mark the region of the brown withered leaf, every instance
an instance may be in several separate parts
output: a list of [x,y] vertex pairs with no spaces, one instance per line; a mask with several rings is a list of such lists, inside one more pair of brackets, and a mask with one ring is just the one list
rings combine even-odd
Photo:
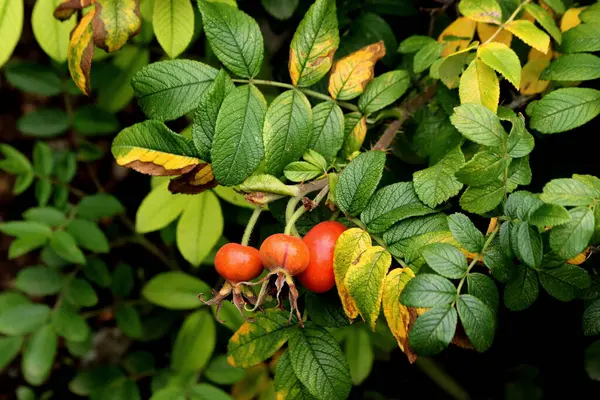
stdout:
[[198,194],[217,186],[218,184],[214,177],[210,164],[206,163],[200,163],[190,171],[170,181],[168,187],[169,191],[174,194],[180,193],[187,194]]

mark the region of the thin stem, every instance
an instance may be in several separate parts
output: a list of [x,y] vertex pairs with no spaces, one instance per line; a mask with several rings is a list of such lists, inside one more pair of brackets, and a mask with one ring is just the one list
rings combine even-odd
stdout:
[[242,79],[233,79],[233,82],[240,83],[253,83],[251,84],[270,86],[279,87],[289,89],[294,89],[299,90],[305,94],[312,97],[327,101],[332,101],[336,103],[340,106],[348,109],[352,111],[359,111],[359,108],[355,105],[350,103],[338,101],[327,95],[308,89],[298,88],[290,84],[275,81],[254,79],[250,80]]
[[485,42],[481,44],[484,45],[493,41],[507,25],[513,21],[524,6],[530,2],[532,0],[525,0],[524,2],[520,4],[506,21],[500,25],[496,32],[485,41]]
[[[302,197],[293,197],[289,199],[289,200],[286,207],[285,217],[286,225],[287,227],[287,224],[292,218],[298,204],[302,199]],[[294,226],[290,232],[290,234],[294,235],[295,236],[299,236],[299,235]]]
[[327,185],[321,189],[321,190],[314,199],[311,206],[307,207],[303,205],[294,212],[289,221],[287,221],[284,233],[289,235],[295,227],[295,223],[305,212],[313,209],[326,197],[329,190],[329,186]]
[[434,361],[432,359],[423,357],[418,357],[415,363],[426,375],[455,400],[466,400],[470,399],[469,394],[445,371]]
[[262,211],[262,208],[258,207],[256,207],[253,212],[246,226],[242,239],[241,243],[243,246],[247,246],[249,242],[252,233],[259,217]]
[[481,255],[483,255],[489,246],[499,230],[497,225],[492,231],[487,238],[481,251],[476,255],[468,266],[466,272],[464,276],[460,281],[457,287],[457,296],[460,295],[463,286],[465,281],[471,270],[476,264]]

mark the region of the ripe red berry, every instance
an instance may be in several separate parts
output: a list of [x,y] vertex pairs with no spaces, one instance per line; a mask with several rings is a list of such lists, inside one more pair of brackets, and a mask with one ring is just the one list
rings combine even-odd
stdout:
[[249,281],[259,276],[262,272],[263,268],[258,250],[254,248],[235,243],[228,243],[220,248],[215,257],[214,265],[218,273],[230,282],[240,282]]
[[309,251],[306,245],[301,239],[285,234],[274,234],[265,239],[260,248],[260,257],[265,268],[271,270],[279,268],[285,269],[291,276],[295,276],[305,270],[309,262]]
[[335,244],[339,237],[347,228],[339,222],[333,221],[326,221],[318,224],[314,227],[304,236],[303,240],[309,249],[310,257],[310,261],[307,268],[298,277],[301,284],[309,290],[316,293],[322,293],[326,292],[335,286],[335,280],[333,268],[333,260]]

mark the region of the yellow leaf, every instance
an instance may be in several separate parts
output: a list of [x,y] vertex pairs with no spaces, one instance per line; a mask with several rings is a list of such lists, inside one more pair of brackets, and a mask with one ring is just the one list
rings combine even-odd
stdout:
[[502,9],[496,0],[461,0],[458,4],[459,11],[466,17],[478,22],[501,23]]
[[589,257],[591,252],[591,248],[589,246],[588,248],[578,255],[568,260],[567,263],[574,265],[579,265],[586,261]]
[[344,57],[335,63],[331,71],[328,90],[332,97],[339,100],[349,100],[354,98],[361,94],[369,81],[373,78],[375,63],[386,55],[386,50],[383,40],[379,42],[366,46]]
[[540,52],[534,48],[531,48],[529,53],[528,56],[528,61],[537,60],[546,60],[550,61],[552,59],[553,55],[552,48],[550,47],[549,51],[545,54],[541,52]]
[[530,21],[524,20],[517,20],[511,22],[505,26],[505,29],[512,33],[529,45],[543,53],[547,53],[550,45],[550,36],[538,28]]
[[392,333],[396,339],[400,348],[406,355],[410,363],[413,363],[417,358],[416,354],[411,351],[408,341],[408,334],[411,327],[417,316],[415,309],[406,307],[400,303],[399,298],[407,282],[415,276],[412,270],[408,268],[400,268],[390,271],[385,280],[384,287],[382,304],[385,318]]
[[334,274],[337,288],[345,313],[351,319],[358,317],[358,310],[356,304],[350,295],[344,283],[345,278],[348,270],[357,259],[359,255],[366,251],[371,245],[371,239],[369,234],[361,229],[357,228],[352,228],[347,230],[337,239],[334,254]]
[[468,103],[474,103],[483,105],[496,114],[499,101],[500,91],[499,82],[495,71],[480,60],[476,59],[471,62],[469,66],[461,76],[459,88],[459,93],[461,104]]
[[380,314],[385,278],[390,267],[392,259],[391,255],[387,250],[380,246],[373,246],[364,251],[351,265],[348,270],[344,279],[344,284],[349,294],[357,306],[358,312],[370,328],[375,332],[376,321]]
[[[491,37],[495,34],[499,27],[494,25],[479,22],[477,25],[477,33],[479,38],[481,42],[485,42]],[[492,41],[506,44],[507,46],[511,45],[512,38],[512,34],[506,30],[502,29],[500,32]]]
[[[467,48],[473,37],[475,32],[476,24],[475,22],[465,17],[458,18],[441,33],[438,38],[438,42],[446,44],[441,56],[444,57],[455,53],[459,50]],[[445,40],[443,39],[448,36],[456,37],[461,39],[455,40]]]
[[364,141],[367,132],[366,117],[361,115],[360,113],[351,113],[345,115],[345,139],[342,148],[341,155],[343,158],[347,158],[360,149]]
[[567,10],[563,15],[561,20],[560,25],[561,32],[564,32],[581,24],[581,20],[579,19],[579,15],[586,7],[579,7],[577,8],[572,8]]
[[93,34],[92,21],[97,10],[93,7],[81,20],[72,33],[67,52],[68,56],[68,67],[72,78],[76,85],[84,94],[89,95],[91,91],[90,84],[91,63],[94,52]]
[[542,71],[549,65],[550,60],[538,59],[536,60],[530,60],[523,66],[521,74],[521,80],[520,93],[524,95],[531,95],[541,93],[547,88],[550,82],[548,81],[538,79]]

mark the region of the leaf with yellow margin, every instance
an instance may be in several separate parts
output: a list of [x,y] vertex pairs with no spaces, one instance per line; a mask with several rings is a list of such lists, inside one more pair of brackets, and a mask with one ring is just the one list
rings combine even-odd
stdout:
[[520,93],[523,95],[531,95],[541,93],[547,88],[551,81],[541,80],[539,79],[541,72],[550,64],[550,60],[538,59],[536,60],[530,60],[523,66],[521,74],[521,80]]
[[581,20],[579,19],[579,15],[586,7],[579,7],[577,8],[572,8],[567,10],[562,17],[560,24],[560,28],[561,32],[565,32],[581,24]]
[[339,45],[339,34],[335,0],[317,0],[309,9],[300,23],[292,39],[290,47],[289,64],[288,66],[292,82],[295,86],[304,87],[313,85],[326,75],[332,66],[334,54]]
[[496,0],[461,0],[458,5],[459,11],[466,17],[474,21],[500,24],[502,16],[502,9]]
[[502,75],[518,89],[520,85],[521,71],[521,65],[517,54],[509,47],[502,43],[490,42],[479,47],[477,51],[478,57],[486,64]]
[[[477,33],[479,38],[481,42],[485,42],[492,37],[499,28],[498,26],[480,22],[477,22]],[[503,29],[502,29],[499,34],[495,36],[492,42],[497,42],[502,43],[508,46],[512,45],[511,44],[513,34],[508,31]]]
[[146,174],[163,176],[168,175],[180,175],[191,171],[202,162],[198,157],[197,151],[194,146],[192,140],[187,138],[172,131],[161,122],[153,120],[148,120],[141,123],[135,124],[121,131],[114,139],[112,145],[112,153],[118,164]]
[[509,23],[504,28],[518,37],[523,41],[532,47],[543,53],[547,53],[550,45],[550,36],[538,28],[530,21],[524,20],[516,20]]
[[96,16],[92,22],[93,28],[93,34],[95,45],[109,52],[113,52],[118,50],[125,45],[130,37],[137,35],[141,28],[141,17],[139,7],[139,0],[95,0],[96,6]]
[[213,175],[211,165],[207,163],[202,162],[195,167],[190,171],[170,181],[168,188],[171,193],[198,194],[210,189],[215,188],[218,184]]
[[344,133],[345,139],[342,147],[341,156],[345,159],[360,149],[364,141],[367,132],[366,117],[356,111],[345,115],[344,118]]
[[[438,42],[446,44],[441,56],[444,57],[453,54],[460,50],[467,48],[474,35],[477,23],[465,17],[459,17],[447,27],[444,30],[438,37]],[[445,40],[446,37],[452,37],[452,39]],[[453,39],[458,38],[460,39]]]
[[270,309],[261,314],[257,314],[255,322],[245,322],[234,334],[229,340],[228,349],[228,361],[230,365],[238,367],[247,368],[259,363],[267,359],[283,346],[288,339],[291,333],[297,328],[297,324],[290,323],[288,319],[288,313],[280,310]]
[[416,354],[412,352],[408,343],[408,333],[417,316],[417,314],[414,308],[409,308],[401,304],[399,299],[403,289],[408,281],[415,276],[413,272],[409,267],[403,268],[393,269],[385,278],[382,303],[383,307],[383,311],[389,327],[392,333],[396,339],[400,348],[406,355],[411,364],[418,358]]
[[331,71],[329,82],[328,91],[334,99],[343,100],[349,100],[354,98],[361,94],[369,81],[374,77],[374,67],[376,62],[385,56],[386,52],[383,40],[364,47],[342,58],[335,63]]
[[334,262],[333,266],[336,285],[345,313],[352,320],[358,316],[358,311],[356,303],[350,295],[344,283],[347,272],[361,254],[371,247],[371,239],[369,234],[364,230],[357,228],[352,228],[347,230],[337,239],[334,251]]
[[93,7],[81,20],[72,32],[67,52],[68,60],[68,67],[72,78],[76,85],[84,94],[89,95],[91,91],[90,82],[91,63],[94,52],[93,33],[92,21],[97,10]]
[[387,250],[380,246],[374,246],[369,248],[358,257],[352,264],[348,270],[344,279],[344,284],[349,294],[353,299],[357,307],[358,312],[368,325],[375,331],[376,322],[380,313],[383,294],[384,282],[392,261],[392,256]]
[[63,0],[56,8],[53,13],[54,17],[62,21],[63,21],[71,17],[78,10],[80,10],[94,4],[95,0]]
[[496,113],[499,102],[500,90],[499,82],[495,71],[480,60],[474,59],[470,64],[460,78],[459,93],[461,104],[468,103],[474,103],[483,105],[495,113]]

